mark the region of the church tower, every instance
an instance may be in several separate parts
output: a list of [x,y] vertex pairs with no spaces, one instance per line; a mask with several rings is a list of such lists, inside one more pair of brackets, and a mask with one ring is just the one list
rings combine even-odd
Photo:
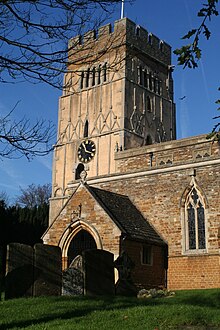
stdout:
[[59,210],[68,193],[68,184],[79,180],[81,172],[85,170],[89,178],[105,176],[117,173],[115,158],[115,152],[176,139],[175,118],[175,106],[173,102],[173,87],[171,57],[171,50],[170,46],[127,18],[115,22],[113,32],[110,25],[103,26],[97,31],[90,31],[83,36],[78,36],[71,39],[69,45],[71,50],[69,54],[68,71],[64,79],[64,89],[59,104],[58,133],[58,141],[55,148],[53,167],[53,190],[51,202],[51,218]]

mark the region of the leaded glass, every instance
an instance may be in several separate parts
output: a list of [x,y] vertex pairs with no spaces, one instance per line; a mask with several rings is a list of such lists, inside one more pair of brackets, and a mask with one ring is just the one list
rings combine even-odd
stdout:
[[205,241],[205,224],[204,209],[201,203],[199,201],[199,207],[197,208],[198,226],[198,245],[199,249],[205,249],[206,246]]
[[195,211],[192,205],[193,204],[190,204],[188,210],[187,208],[188,216],[188,229],[189,245],[189,249],[196,249],[196,240],[195,223]]

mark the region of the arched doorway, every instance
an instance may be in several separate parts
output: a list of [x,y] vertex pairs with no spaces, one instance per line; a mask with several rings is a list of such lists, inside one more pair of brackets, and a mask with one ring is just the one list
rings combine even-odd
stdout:
[[81,255],[84,250],[91,249],[95,249],[97,248],[96,243],[94,239],[90,233],[85,230],[82,229],[75,235],[70,243],[67,254],[68,260],[68,267],[70,264],[76,256]]

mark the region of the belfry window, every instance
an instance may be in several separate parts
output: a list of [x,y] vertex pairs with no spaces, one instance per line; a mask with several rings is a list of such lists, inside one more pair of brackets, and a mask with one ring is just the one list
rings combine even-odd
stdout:
[[92,86],[96,85],[95,84],[96,72],[95,66],[92,70]]
[[202,199],[199,195],[198,191],[194,187],[190,192],[186,201],[185,210],[185,220],[186,240],[186,250],[202,250],[206,249],[206,244],[205,221],[205,214],[204,205]]
[[89,67],[86,73],[86,87],[89,87],[90,71],[90,69]]
[[107,80],[107,66],[106,62],[103,66],[103,82],[106,82]]
[[99,65],[98,68],[98,75],[97,84],[100,84],[101,82],[101,65]]
[[143,71],[142,66],[139,66],[138,71],[138,76],[139,84],[142,85],[143,85]]
[[88,120],[86,120],[84,127],[84,132],[83,136],[84,138],[88,137]]
[[84,85],[84,71],[82,71],[81,74],[80,84],[80,88],[83,89]]
[[147,96],[147,111],[152,112],[152,101],[150,97],[151,96]]

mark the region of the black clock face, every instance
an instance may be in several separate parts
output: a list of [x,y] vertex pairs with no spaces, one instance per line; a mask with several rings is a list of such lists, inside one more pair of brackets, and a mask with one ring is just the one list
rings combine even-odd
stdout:
[[95,143],[91,140],[84,140],[80,145],[78,149],[78,157],[81,162],[86,163],[92,160],[95,155],[96,150]]

